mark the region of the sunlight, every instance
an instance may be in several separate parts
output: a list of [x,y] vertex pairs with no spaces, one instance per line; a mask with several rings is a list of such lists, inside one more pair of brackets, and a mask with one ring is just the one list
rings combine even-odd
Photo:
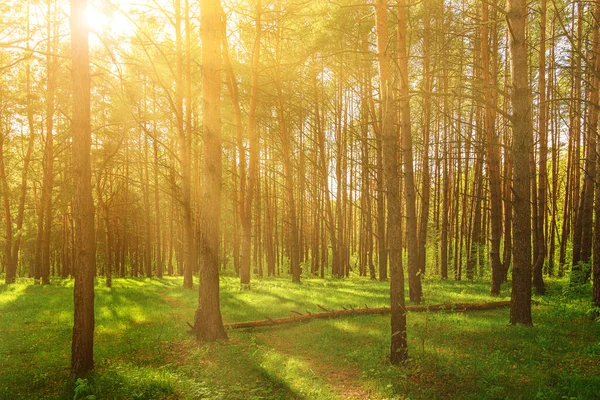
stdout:
[[107,27],[109,26],[110,21],[108,16],[104,13],[100,11],[92,4],[88,4],[85,18],[88,25],[92,32],[96,33],[98,35],[102,35]]
[[13,302],[20,296],[24,294],[28,286],[24,284],[19,285],[12,285],[6,290],[0,293],[0,308],[4,307]]
[[102,7],[89,2],[85,18],[88,26],[93,34],[89,38],[91,47],[100,45],[102,40],[107,36],[115,38],[120,38],[133,36],[135,32],[135,27],[128,18],[124,14],[128,10],[114,10],[107,7]]

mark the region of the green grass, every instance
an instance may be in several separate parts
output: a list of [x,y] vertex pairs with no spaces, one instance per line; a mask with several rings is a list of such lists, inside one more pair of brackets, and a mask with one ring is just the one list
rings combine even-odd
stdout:
[[[95,371],[85,380],[76,381],[69,371],[72,318],[72,281],[57,281],[49,286],[35,286],[26,280],[12,286],[0,285],[0,399],[86,399],[199,399],[287,399],[400,398],[423,399],[451,398],[468,399],[600,399],[600,324],[587,317],[592,290],[588,286],[576,291],[570,290],[564,281],[548,281],[548,296],[538,298],[533,310],[534,327],[508,326],[508,309],[466,313],[408,313],[409,362],[403,367],[392,367],[387,360],[390,339],[389,316],[365,316],[326,320],[279,327],[229,331],[230,341],[206,345],[197,343],[186,333],[197,303],[197,290],[183,290],[181,278],[150,279],[113,279],[113,289],[107,289],[100,280],[96,287]],[[225,322],[233,322],[287,316],[290,311],[320,311],[317,304],[332,308],[388,305],[389,284],[354,277],[347,280],[305,279],[302,284],[293,284],[286,278],[271,278],[253,281],[251,290],[240,290],[237,278],[223,276],[221,289],[222,311]],[[429,278],[424,281],[425,303],[490,301],[488,282],[453,282]]]

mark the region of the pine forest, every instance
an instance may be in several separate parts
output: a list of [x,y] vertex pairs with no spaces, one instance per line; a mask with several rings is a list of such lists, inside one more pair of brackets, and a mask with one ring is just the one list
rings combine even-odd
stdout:
[[0,0],[0,399],[202,399],[438,399],[592,399],[600,397],[600,180],[600,36],[600,0],[137,0]]

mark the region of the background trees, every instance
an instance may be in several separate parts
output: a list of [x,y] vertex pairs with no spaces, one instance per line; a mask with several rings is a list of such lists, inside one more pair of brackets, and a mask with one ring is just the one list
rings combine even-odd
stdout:
[[[528,6],[525,39],[531,44],[520,57],[528,63],[518,74],[512,69],[518,60],[509,48],[513,34],[504,16],[505,2],[428,1],[416,4],[388,3],[388,45],[395,125],[401,126],[403,149],[397,156],[400,223],[399,239],[389,235],[390,194],[384,186],[386,101],[381,90],[374,3],[263,0],[259,2],[223,2],[220,22],[226,33],[227,55],[221,80],[229,82],[230,97],[222,90],[222,194],[220,204],[206,204],[207,150],[202,82],[199,4],[184,1],[110,5],[90,2],[91,134],[91,180],[94,190],[97,274],[107,276],[154,276],[184,274],[188,288],[201,264],[205,212],[220,213],[218,262],[220,270],[239,274],[244,285],[254,276],[289,274],[296,281],[309,274],[342,278],[354,273],[384,280],[388,278],[388,252],[398,245],[408,266],[411,300],[419,301],[419,277],[424,273],[446,279],[492,278],[490,293],[499,294],[518,253],[531,256],[538,294],[543,292],[543,276],[581,270],[574,284],[589,281],[593,238],[598,92],[596,3],[552,1]],[[3,3],[0,64],[0,193],[2,210],[0,268],[7,282],[30,275],[43,283],[76,274],[76,204],[72,201],[73,153],[71,110],[68,25],[63,20],[68,6],[61,0],[39,2],[16,0]],[[521,111],[511,101],[516,79],[528,79],[519,88],[528,97],[527,145],[510,120]],[[532,250],[519,248],[529,241],[518,236],[533,226]],[[531,215],[517,218],[521,204],[531,204]]]

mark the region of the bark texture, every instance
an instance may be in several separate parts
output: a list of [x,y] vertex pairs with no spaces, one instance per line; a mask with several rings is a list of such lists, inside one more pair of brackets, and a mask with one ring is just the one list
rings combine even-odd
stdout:
[[194,332],[198,340],[208,342],[227,338],[222,321],[219,296],[219,258],[222,172],[220,99],[221,87],[221,29],[220,12],[221,8],[219,0],[200,0],[201,16],[202,68],[204,163],[204,181],[202,197],[201,226],[201,252],[202,262],[200,266],[199,303],[195,313]]
[[[401,256],[401,208],[398,172],[398,161],[399,140],[396,127],[394,122],[395,112],[391,74],[391,59],[389,51],[389,41],[387,7],[387,0],[377,0],[375,4],[379,71],[380,80],[381,105],[383,112],[382,134],[383,160],[383,175],[387,191],[388,209],[388,232],[390,276],[391,340],[390,359],[392,364],[402,364],[408,357],[408,352],[406,330],[406,317],[404,287],[404,279]],[[414,243],[416,246],[416,233],[415,231]]]
[[95,244],[94,204],[92,194],[90,150],[91,151],[90,98],[90,76],[88,34],[86,23],[86,0],[72,0],[70,22],[71,32],[73,109],[72,126],[72,152],[74,204],[73,214],[75,231],[74,268],[74,318],[71,365],[74,372],[79,376],[87,374],[93,367],[94,305]]
[[527,12],[525,0],[507,0],[508,9],[507,18],[510,41],[510,52],[512,59],[512,110],[514,173],[513,189],[514,205],[514,232],[513,255],[512,286],[510,318],[510,324],[532,325],[531,308],[532,271],[531,260],[531,238],[530,169],[529,160],[531,137],[531,97],[528,83],[527,46],[525,33]]

